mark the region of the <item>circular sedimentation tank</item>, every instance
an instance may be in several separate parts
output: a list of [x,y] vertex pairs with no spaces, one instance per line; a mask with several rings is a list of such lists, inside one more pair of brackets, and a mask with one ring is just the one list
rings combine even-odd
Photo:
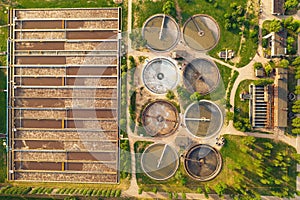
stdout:
[[185,66],[183,74],[183,81],[186,88],[191,92],[197,92],[203,95],[205,95],[212,92],[218,85],[220,81],[220,74],[218,68],[214,62],[207,59],[198,58],[193,60]]
[[214,103],[210,101],[205,100],[201,100],[201,101],[191,104],[186,110],[184,117],[185,124],[188,131],[191,135],[197,138],[209,138],[217,135],[221,129],[223,125],[223,115],[220,108]]
[[191,48],[198,51],[208,51],[214,48],[217,44],[219,40],[220,36],[220,30],[217,22],[211,17],[207,15],[202,14],[198,14],[191,17],[185,22],[183,29],[183,38],[186,44]]
[[147,46],[150,50],[163,52],[165,51],[169,51],[174,48],[179,41],[180,39],[180,30],[178,25],[175,20],[171,17],[167,15],[163,14],[156,14],[158,15],[154,15],[147,19],[143,26],[142,31],[142,35],[145,40],[146,40],[147,44]]
[[167,136],[175,132],[177,129],[179,125],[179,117],[178,112],[175,106],[169,102],[167,101],[162,100],[158,100],[151,103],[146,106],[142,113],[142,120],[143,126],[148,134],[152,136]]
[[175,89],[179,81],[179,76],[176,64],[170,59],[162,57],[158,57],[148,62],[144,68],[142,74],[142,78],[143,82],[147,89],[156,94],[163,94],[167,93],[168,90],[172,90]]
[[173,176],[177,170],[179,165],[179,161],[178,156],[174,149],[170,146],[166,144],[160,143],[155,143],[146,148],[141,157],[141,165],[142,169],[146,175],[155,180],[165,180]]
[[217,150],[212,147],[208,145],[202,144],[197,144],[189,149],[185,155],[184,158],[184,167],[189,176],[196,180],[202,181],[206,181],[211,180],[217,176],[221,170],[222,166],[222,159],[221,155]]

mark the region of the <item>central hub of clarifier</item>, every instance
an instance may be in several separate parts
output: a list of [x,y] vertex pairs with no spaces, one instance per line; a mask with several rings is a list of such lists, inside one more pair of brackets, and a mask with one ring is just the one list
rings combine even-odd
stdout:
[[160,115],[157,117],[157,121],[159,122],[163,122],[164,121],[164,117]]
[[157,76],[158,79],[161,80],[164,78],[164,74],[162,73],[158,73]]

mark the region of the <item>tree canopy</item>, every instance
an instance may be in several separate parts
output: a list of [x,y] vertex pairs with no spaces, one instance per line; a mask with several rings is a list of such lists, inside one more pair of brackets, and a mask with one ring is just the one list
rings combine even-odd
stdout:
[[298,0],[286,0],[284,5],[285,9],[289,10],[290,9],[296,8],[298,5],[299,4]]
[[280,20],[277,20],[273,19],[270,23],[268,28],[270,32],[278,32],[282,29],[282,25]]

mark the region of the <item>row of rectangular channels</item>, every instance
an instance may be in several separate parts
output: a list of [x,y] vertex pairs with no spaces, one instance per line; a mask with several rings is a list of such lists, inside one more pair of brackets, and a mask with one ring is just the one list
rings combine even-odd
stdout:
[[9,72],[9,145],[9,153],[8,176],[9,180],[24,181],[70,182],[115,183],[119,181],[118,169],[119,163],[119,129],[118,125],[119,113],[119,84],[121,10],[117,8],[99,9],[38,9],[28,10],[24,9],[10,10],[10,45],[12,49],[10,53]]

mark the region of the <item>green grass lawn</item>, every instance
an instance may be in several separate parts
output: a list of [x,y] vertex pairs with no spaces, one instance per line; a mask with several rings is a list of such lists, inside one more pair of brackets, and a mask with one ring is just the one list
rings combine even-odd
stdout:
[[243,43],[241,48],[240,55],[241,55],[241,59],[237,64],[236,66],[238,67],[242,67],[247,65],[254,57],[256,53],[258,47],[258,43],[254,40],[248,36],[246,34],[246,43]]
[[133,7],[132,5],[133,11],[133,28],[142,28],[144,22],[151,16],[155,14],[162,13],[162,8],[166,0],[163,0],[154,2],[151,0],[136,0],[136,3],[133,3]]
[[[224,165],[223,170],[219,177],[215,180],[222,180],[227,182],[234,190],[242,186],[242,188],[247,188],[256,192],[262,195],[273,195],[280,196],[279,193],[283,193],[285,189],[286,196],[292,196],[296,191],[296,162],[295,158],[296,154],[296,150],[282,142],[277,142],[267,139],[256,139],[253,144],[245,145],[246,141],[252,137],[244,137],[225,135],[226,141],[224,148],[223,146],[221,153],[223,155]],[[264,179],[270,182],[269,184],[262,183]],[[275,166],[276,162],[283,166]]]
[[241,101],[240,97],[240,93],[244,91],[250,92],[249,91],[249,84],[253,81],[251,80],[245,80],[240,83],[236,92],[235,97],[234,119],[236,119],[233,121],[238,121],[238,119],[243,118],[248,118],[249,116],[249,100]]
[[4,146],[1,144],[3,144],[3,140],[1,138],[0,141],[0,183],[4,183],[6,179],[6,175],[7,171],[5,170],[7,170],[6,163],[6,150]]
[[3,71],[4,70],[0,70],[0,109],[0,132],[2,133],[6,133],[6,93],[2,91],[5,89],[6,89],[6,77]]
[[[176,175],[165,181],[155,181],[151,179],[144,174],[137,174],[138,185],[145,191],[151,191],[156,188],[160,191],[185,192],[196,192],[197,188],[201,187],[203,191],[205,186],[207,186],[213,190],[209,193],[214,193],[213,188],[220,182],[225,183],[228,187],[225,192],[229,194],[248,193],[245,191],[249,189],[248,194],[258,193],[262,195],[278,195],[280,194],[275,192],[287,192],[283,190],[289,190],[284,196],[290,196],[296,191],[296,164],[295,157],[296,153],[295,149],[283,143],[274,141],[267,139],[257,139],[251,142],[251,137],[244,137],[227,135],[225,136],[226,142],[221,151],[223,159],[223,167],[219,175],[213,180],[206,182],[200,182],[190,179],[185,172],[181,164],[178,171],[182,174],[180,176]],[[141,153],[151,143],[145,142],[137,142],[135,145],[135,151]],[[140,165],[140,154],[136,154],[137,170],[141,170]],[[181,179],[186,179],[186,185],[181,184]],[[278,163],[283,166],[274,166],[275,163]],[[263,184],[265,180],[269,181],[269,184]]]

